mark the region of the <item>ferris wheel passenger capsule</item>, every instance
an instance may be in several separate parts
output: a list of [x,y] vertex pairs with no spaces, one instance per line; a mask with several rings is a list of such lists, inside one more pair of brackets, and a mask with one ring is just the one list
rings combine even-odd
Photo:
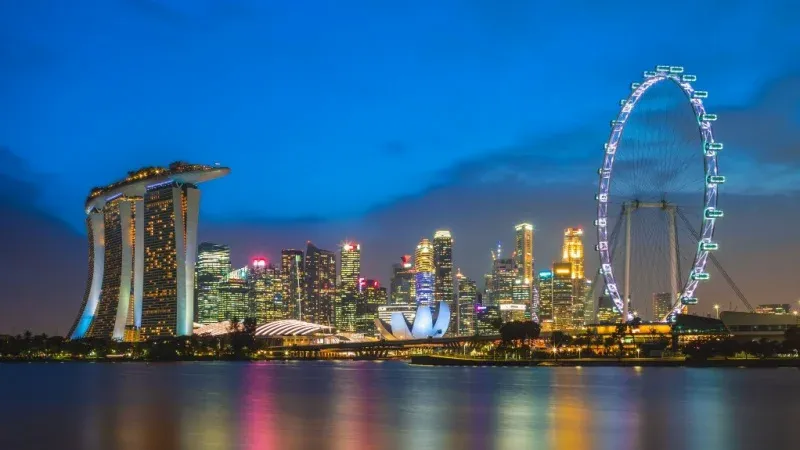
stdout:
[[643,74],[644,78],[652,78],[657,76],[657,73],[652,71],[645,71]]
[[706,146],[706,150],[711,151],[718,151],[723,150],[724,146],[723,147],[723,143],[717,142],[707,142],[705,146]]
[[684,74],[681,76],[681,80],[684,82],[693,82],[697,80],[697,76],[695,75],[688,74]]
[[706,91],[693,91],[692,96],[692,97],[696,99],[700,99],[707,98],[708,96],[708,92]]
[[691,275],[692,280],[701,281],[709,280],[710,276],[708,273],[704,272],[695,272],[691,274]]
[[700,246],[701,251],[715,251],[719,249],[719,244],[715,242],[702,242],[701,241]]
[[631,89],[634,90],[640,87],[641,85],[642,84],[638,82],[635,82],[631,83]]
[[682,74],[684,71],[684,67],[680,66],[673,66],[669,67],[669,72],[673,74]]
[[704,213],[704,217],[708,219],[715,219],[723,217],[724,215],[722,210],[711,207],[705,209]]
[[670,66],[666,65],[657,65],[656,67],[656,71],[665,73],[670,71]]
[[698,299],[695,297],[682,297],[681,300],[681,304],[684,305],[694,305],[698,304]]
[[720,184],[724,184],[726,180],[726,176],[716,175],[710,175],[708,176],[707,177],[707,184],[712,185]]
[[715,114],[704,113],[703,115],[702,113],[701,120],[704,121],[716,121],[717,119],[717,115]]

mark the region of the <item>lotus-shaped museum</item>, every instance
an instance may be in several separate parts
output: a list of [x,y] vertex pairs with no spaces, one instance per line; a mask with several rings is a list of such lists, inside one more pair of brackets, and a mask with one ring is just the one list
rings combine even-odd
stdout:
[[405,340],[435,338],[439,338],[444,336],[449,326],[450,318],[450,310],[449,305],[445,302],[439,302],[435,322],[430,306],[421,306],[417,309],[413,324],[409,324],[402,312],[396,312],[392,313],[389,324],[377,318],[376,317],[375,324],[382,337],[388,340]]

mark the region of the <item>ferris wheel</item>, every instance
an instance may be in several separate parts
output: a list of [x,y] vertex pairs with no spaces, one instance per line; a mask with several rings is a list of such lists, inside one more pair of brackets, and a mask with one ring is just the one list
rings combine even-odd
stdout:
[[715,141],[712,126],[717,116],[706,112],[703,102],[709,93],[693,88],[696,76],[684,73],[683,67],[659,65],[652,71],[645,71],[642,82],[631,83],[631,94],[619,103],[621,108],[615,120],[611,121],[611,132],[604,149],[603,163],[599,170],[596,225],[600,263],[599,272],[605,282],[605,293],[625,320],[632,319],[631,304],[639,308],[653,300],[652,314],[655,320],[665,321],[697,302],[695,292],[699,284],[709,278],[706,268],[709,253],[719,248],[713,239],[716,221],[724,216],[718,206],[718,186],[726,181],[719,173],[717,157],[724,144]]

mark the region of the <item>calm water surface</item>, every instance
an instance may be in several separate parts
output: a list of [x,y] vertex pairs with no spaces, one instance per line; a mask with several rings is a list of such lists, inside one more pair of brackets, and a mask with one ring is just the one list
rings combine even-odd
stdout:
[[399,362],[300,362],[296,363],[56,364],[0,364],[0,449],[291,449],[295,448],[332,449],[649,449],[800,449],[800,371],[793,369],[573,368],[433,368],[409,366]]

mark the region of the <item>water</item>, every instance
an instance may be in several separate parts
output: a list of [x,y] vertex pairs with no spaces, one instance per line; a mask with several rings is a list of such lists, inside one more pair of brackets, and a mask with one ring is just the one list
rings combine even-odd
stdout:
[[539,449],[791,449],[800,446],[800,371],[793,369],[582,368],[434,368],[409,366],[400,362],[300,362],[296,363],[54,364],[0,364],[0,449],[245,449]]

